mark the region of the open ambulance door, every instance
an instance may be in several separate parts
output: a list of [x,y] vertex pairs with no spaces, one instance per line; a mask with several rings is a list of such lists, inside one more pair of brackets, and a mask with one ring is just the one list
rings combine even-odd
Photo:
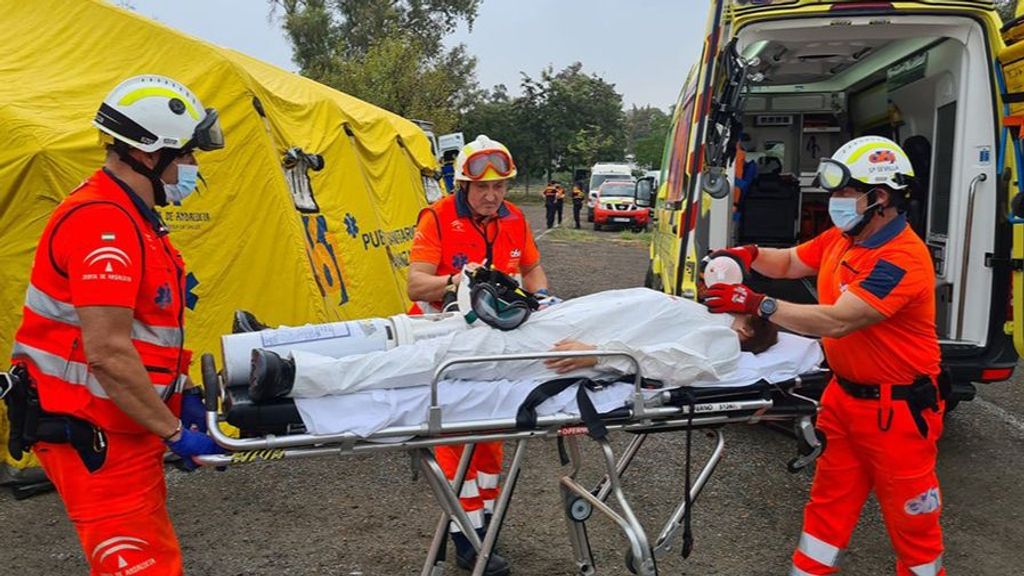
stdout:
[[1018,6],[1016,18],[1007,23],[1002,29],[1002,35],[1006,46],[998,56],[1001,98],[1003,106],[1003,132],[1001,140],[1004,150],[1000,150],[1000,155],[1004,159],[1004,175],[1011,176],[1005,184],[1009,187],[1010,207],[1009,222],[1012,227],[1012,243],[1010,256],[1012,313],[1007,331],[1012,333],[1013,341],[1018,354],[1024,355],[1024,225],[1024,182],[1019,171],[1024,165],[1024,68],[1024,2]]
[[735,138],[732,134],[733,123],[725,120],[725,114],[731,110],[730,103],[722,98],[734,92],[723,74],[732,68],[727,61],[736,53],[732,44],[721,45],[729,30],[729,21],[726,17],[729,0],[713,0],[701,60],[698,64],[691,121],[686,126],[682,117],[676,131],[687,129],[688,143],[680,153],[684,152],[681,183],[685,195],[678,223],[679,250],[674,285],[675,293],[695,299],[698,264],[709,248],[710,208],[711,196],[704,193],[709,190],[719,197],[728,196],[731,186],[724,169],[735,149]]

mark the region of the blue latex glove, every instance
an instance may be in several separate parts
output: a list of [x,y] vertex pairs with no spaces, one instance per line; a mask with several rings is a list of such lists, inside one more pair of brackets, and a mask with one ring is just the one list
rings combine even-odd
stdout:
[[541,310],[560,303],[564,300],[556,296],[548,296],[538,300],[539,308]]
[[195,430],[204,434],[207,432],[206,417],[206,410],[201,395],[191,394],[185,394],[182,398],[180,418],[184,429]]
[[186,470],[193,470],[199,466],[193,461],[192,457],[197,456],[213,454],[223,454],[224,450],[218,445],[206,434],[187,429],[183,427],[180,438],[175,442],[168,442],[167,444],[171,451],[182,458],[182,462]]

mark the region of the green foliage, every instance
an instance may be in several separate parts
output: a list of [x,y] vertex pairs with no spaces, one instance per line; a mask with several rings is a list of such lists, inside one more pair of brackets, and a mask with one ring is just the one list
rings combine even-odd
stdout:
[[464,19],[470,26],[476,16],[480,0],[270,0],[273,10],[283,10],[283,26],[293,47],[293,58],[303,75],[332,86],[403,116],[433,121],[439,133],[448,131],[456,125],[462,112],[476,96],[475,60],[462,45],[446,50],[441,41]]
[[647,106],[640,108],[634,107],[626,112],[625,119],[628,132],[628,148],[635,156],[637,165],[643,167],[651,169],[659,169],[661,162],[665,138],[671,126],[671,116],[658,108]]
[[576,63],[557,73],[550,68],[543,71],[537,80],[523,73],[522,96],[510,98],[504,85],[485,93],[463,117],[463,129],[469,138],[479,133],[485,133],[506,143],[514,155],[521,174],[550,177],[555,170],[571,170],[576,167],[588,167],[598,160],[621,160],[625,154],[626,138],[621,95],[616,92],[614,86],[597,76],[585,74],[581,63]]
[[996,8],[1000,15],[1004,23],[1008,22],[1013,19],[1017,8],[1018,0],[995,0]]

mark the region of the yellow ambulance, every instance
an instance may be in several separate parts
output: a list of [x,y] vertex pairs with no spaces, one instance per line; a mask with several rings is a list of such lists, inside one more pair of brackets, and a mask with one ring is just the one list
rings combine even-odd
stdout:
[[[909,204],[907,219],[930,249],[936,279],[937,325],[945,366],[953,378],[955,401],[973,398],[974,383],[1007,380],[1012,375],[1022,343],[1023,195],[1017,167],[1024,163],[1019,129],[1024,122],[1024,43],[1024,17],[1003,24],[991,0],[850,1],[804,0],[712,0],[701,56],[682,89],[666,144],[654,207],[656,220],[646,285],[672,293],[694,298],[700,259],[713,250],[735,245],[793,246],[829,228],[828,194],[813,182],[819,158],[831,156],[842,143],[861,135],[882,135],[904,146],[923,184]],[[816,302],[814,281],[753,279],[754,288],[791,301]]]

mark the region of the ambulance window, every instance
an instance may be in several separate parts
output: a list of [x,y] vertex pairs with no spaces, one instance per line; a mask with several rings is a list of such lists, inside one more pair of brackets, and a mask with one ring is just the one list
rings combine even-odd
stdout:
[[931,207],[930,233],[944,236],[948,234],[949,224],[949,209],[951,192],[954,145],[954,138],[956,115],[956,102],[952,102],[938,108],[936,122],[935,155],[933,163],[934,169],[934,177],[931,184],[932,195],[929,203]]

